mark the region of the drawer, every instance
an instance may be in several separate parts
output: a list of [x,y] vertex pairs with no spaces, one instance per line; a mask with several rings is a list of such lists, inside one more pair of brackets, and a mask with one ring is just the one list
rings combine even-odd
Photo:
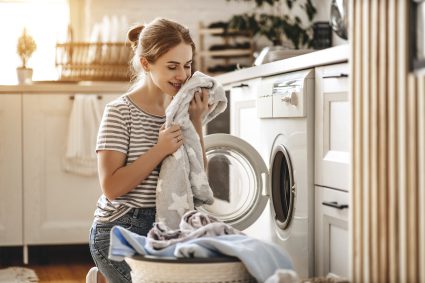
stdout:
[[325,276],[329,273],[333,273],[347,278],[349,274],[349,220],[349,193],[323,187],[315,186],[315,270],[316,276]]

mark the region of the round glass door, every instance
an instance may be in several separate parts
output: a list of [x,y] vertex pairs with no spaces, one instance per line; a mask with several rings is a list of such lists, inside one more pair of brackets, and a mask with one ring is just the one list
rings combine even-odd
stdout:
[[243,230],[250,226],[261,214],[267,202],[268,198],[267,193],[264,193],[267,180],[267,167],[258,152],[249,144],[243,140],[237,137],[225,134],[213,134],[205,137],[205,148],[208,161],[208,175],[210,186],[213,191],[215,199],[213,205],[204,205],[198,208],[240,230]]
[[294,182],[292,165],[289,154],[284,145],[280,144],[273,149],[271,172],[271,196],[275,222],[278,227],[283,230],[287,229],[291,223],[293,217],[296,189]]

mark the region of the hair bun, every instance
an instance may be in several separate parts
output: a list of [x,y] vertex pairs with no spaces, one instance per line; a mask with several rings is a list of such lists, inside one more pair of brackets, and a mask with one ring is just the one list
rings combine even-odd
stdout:
[[127,34],[127,38],[129,42],[130,42],[133,49],[135,49],[137,45],[138,40],[141,32],[145,26],[142,24],[138,24],[140,25],[136,25],[130,28]]

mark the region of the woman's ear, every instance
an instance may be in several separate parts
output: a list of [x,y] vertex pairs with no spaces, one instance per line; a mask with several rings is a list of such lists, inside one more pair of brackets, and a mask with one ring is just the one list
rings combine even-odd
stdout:
[[147,72],[151,71],[150,70],[150,65],[146,58],[142,57],[140,60],[140,62],[144,71]]

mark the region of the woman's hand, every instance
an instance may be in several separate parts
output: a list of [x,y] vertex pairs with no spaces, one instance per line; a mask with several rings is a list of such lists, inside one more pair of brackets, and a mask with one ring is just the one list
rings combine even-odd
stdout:
[[174,153],[183,143],[183,138],[181,130],[179,125],[175,124],[169,127],[170,128],[165,129],[165,125],[162,125],[159,131],[159,133],[157,145],[165,155],[168,155]]
[[194,96],[191,102],[190,101],[189,112],[190,118],[195,127],[196,129],[196,127],[201,125],[203,119],[208,112],[208,94],[209,96],[208,90],[203,88],[201,93],[200,91],[195,92]]

